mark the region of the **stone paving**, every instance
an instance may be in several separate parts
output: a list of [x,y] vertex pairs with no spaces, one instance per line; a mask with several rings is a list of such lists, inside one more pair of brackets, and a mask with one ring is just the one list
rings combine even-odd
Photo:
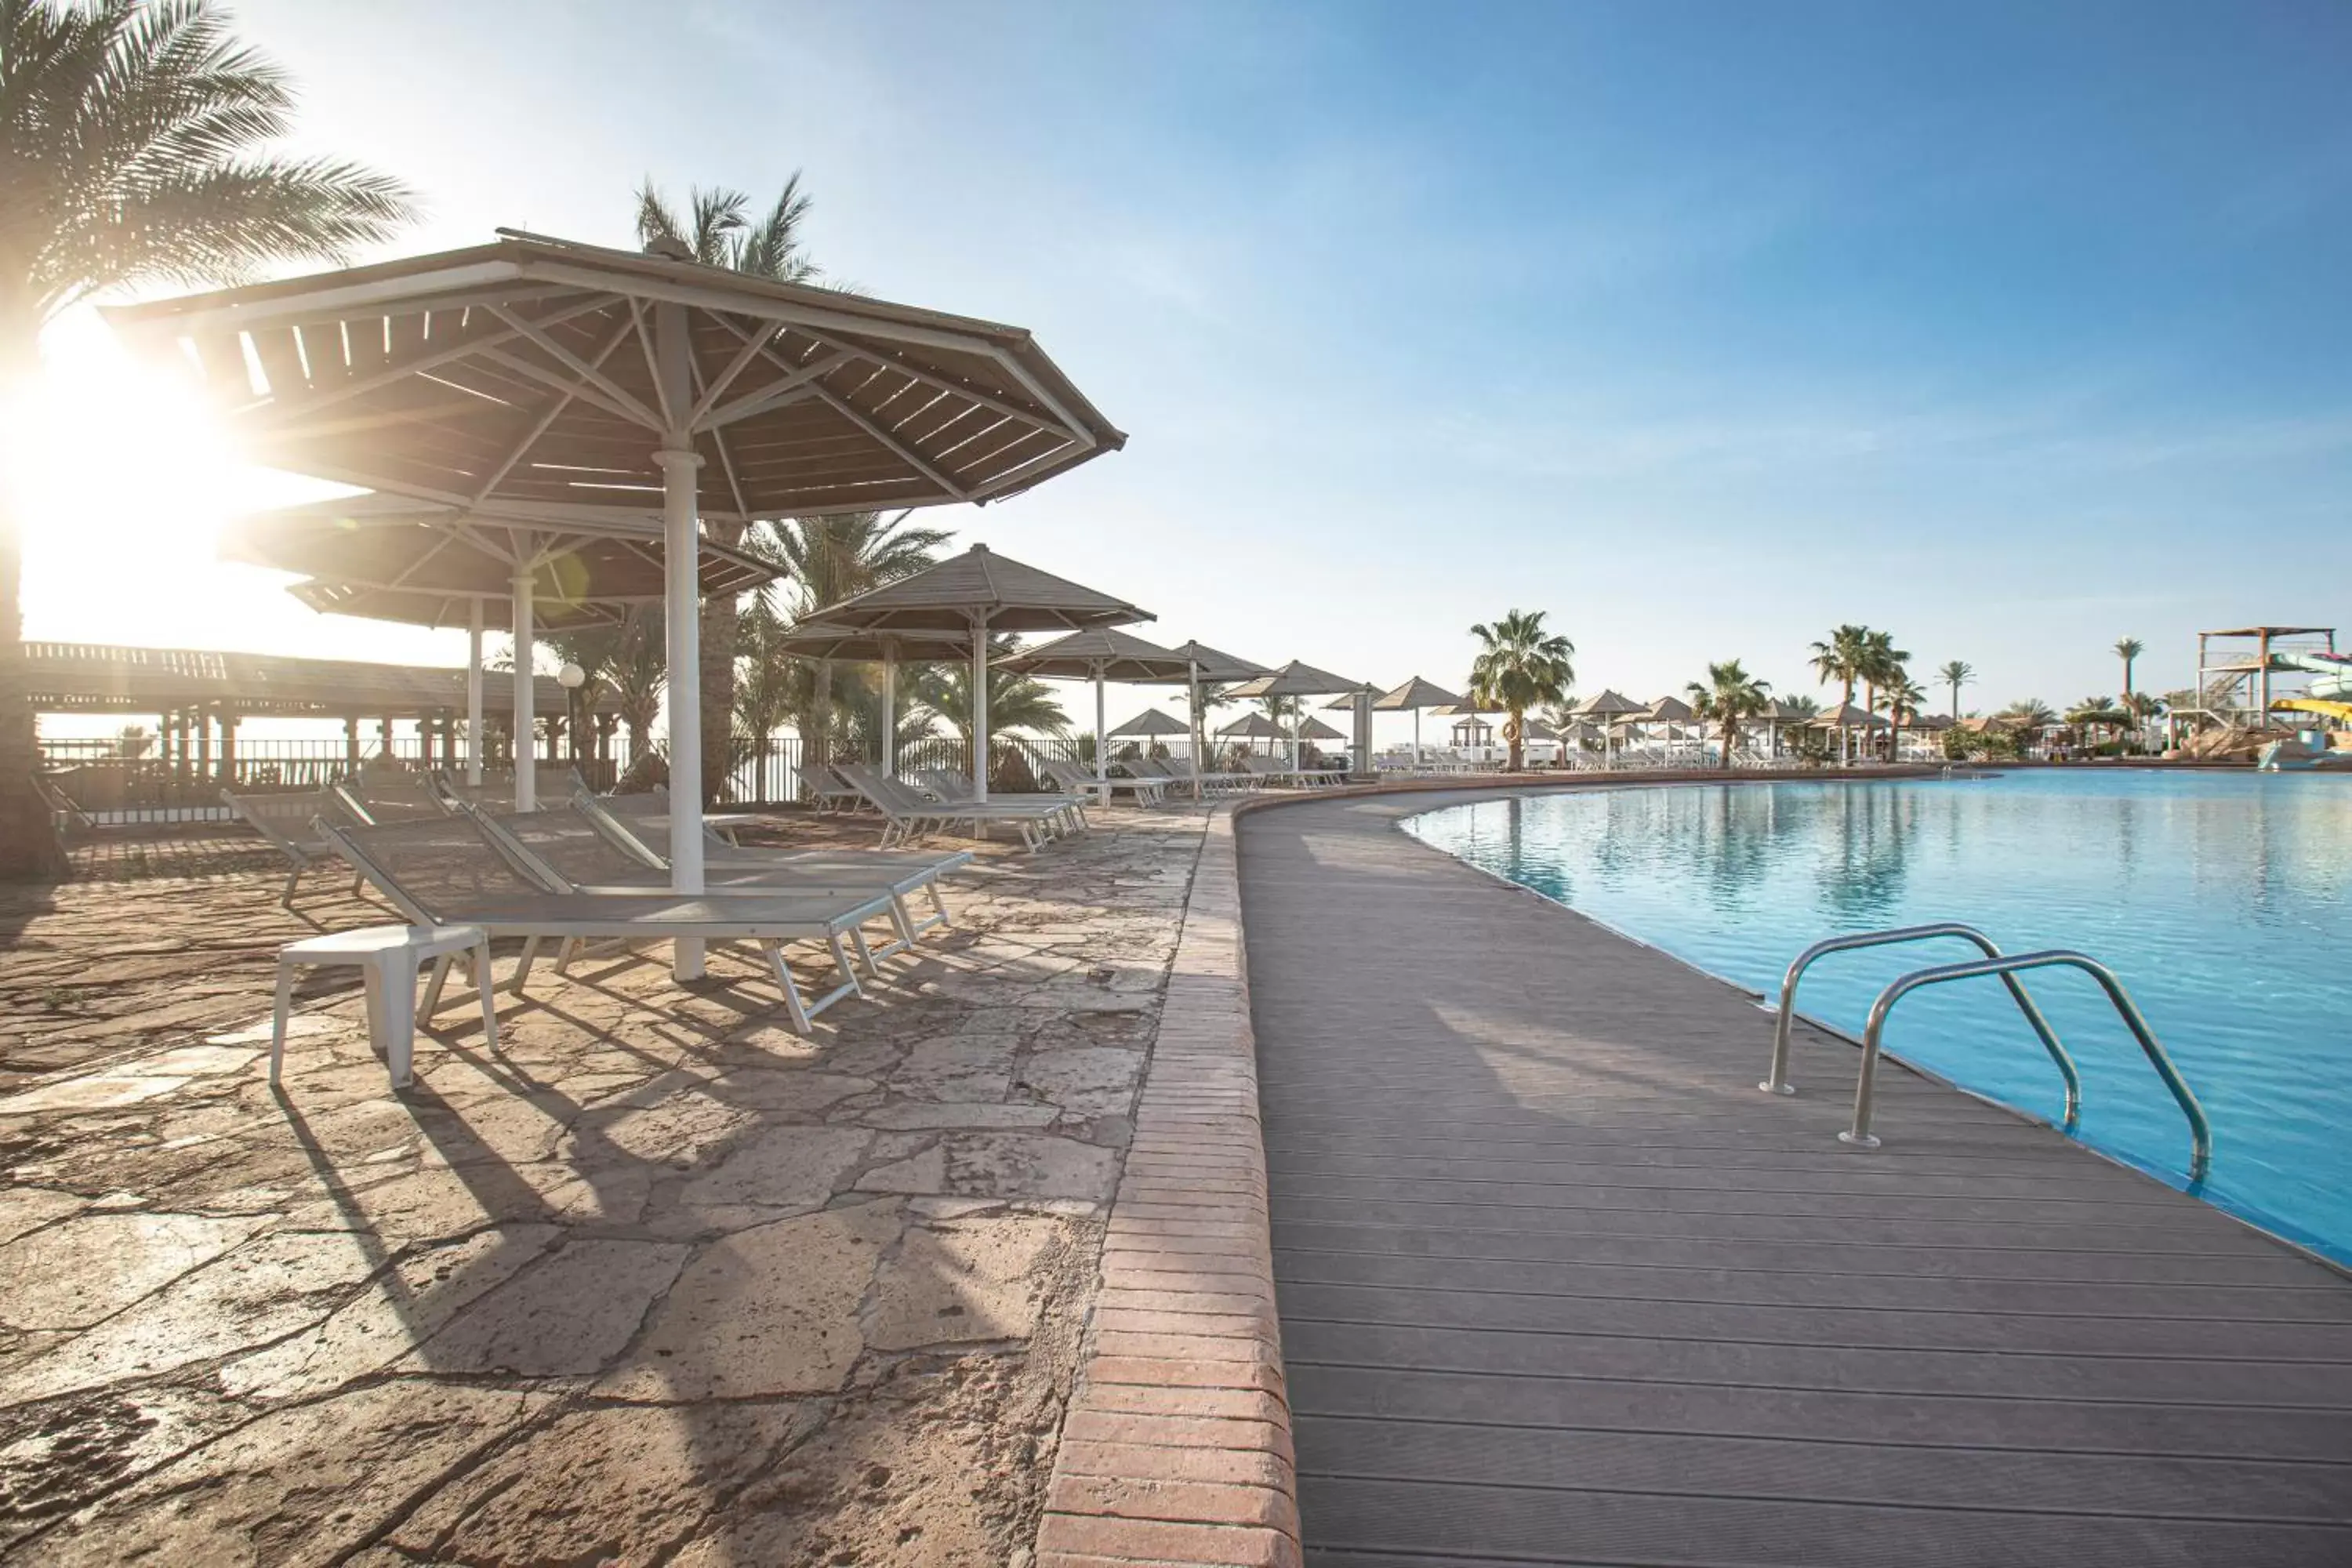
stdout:
[[[0,1558],[32,1563],[973,1564],[1024,1562],[1034,1540],[1205,819],[1194,810],[1097,812],[1096,834],[1031,857],[996,846],[950,887],[956,921],[799,1037],[748,957],[714,952],[709,984],[675,987],[664,963],[617,952],[500,1001],[501,1049],[485,1050],[478,1014],[452,1003],[446,1033],[418,1037],[415,1088],[392,1096],[345,974],[323,973],[300,994],[281,1099],[265,1082],[269,965],[277,945],[313,927],[275,906],[276,871],[62,888],[0,906]],[[385,918],[322,872],[297,901],[308,921],[332,929]],[[872,830],[799,819],[792,842],[868,842]]]

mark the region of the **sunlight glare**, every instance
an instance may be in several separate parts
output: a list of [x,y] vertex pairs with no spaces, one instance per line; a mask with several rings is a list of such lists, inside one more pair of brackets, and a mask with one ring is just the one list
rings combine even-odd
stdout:
[[0,480],[24,532],[27,636],[157,644],[185,640],[208,619],[199,584],[215,571],[216,536],[224,521],[246,510],[347,491],[339,487],[248,467],[194,379],[132,358],[91,311],[58,322],[44,341],[45,368],[32,383],[6,388],[0,421],[11,447]]

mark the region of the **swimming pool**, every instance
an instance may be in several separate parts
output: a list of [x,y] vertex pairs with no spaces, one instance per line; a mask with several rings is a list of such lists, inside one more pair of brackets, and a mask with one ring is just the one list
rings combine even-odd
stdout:
[[[2132,993],[2210,1117],[2214,1152],[2205,1197],[2345,1264],[2352,1258],[2352,779],[2315,774],[2035,769],[1976,779],[1753,784],[1602,789],[1444,806],[1407,820],[1406,829],[1433,847],[1552,897],[1623,932],[1773,999],[1789,960],[1830,934],[1948,920],[1978,925],[2007,952],[2071,946],[2111,964]],[[2087,975],[2051,969],[2024,978],[2078,1062],[2083,1080],[2082,1141],[2173,1183],[2185,1185],[2189,1142],[2183,1116]],[[2063,1113],[2059,1076],[1995,980],[1936,986],[1908,996],[1887,1026],[1885,1048],[1977,1092],[2056,1121]],[[1807,973],[1799,1009],[1858,1036],[1872,999],[1900,972],[1977,956],[1963,942],[1945,942],[1827,956]],[[1801,1046],[1790,1075],[1805,1093],[1851,1099],[1856,1061],[1847,1051],[1827,1060]],[[1768,1066],[1769,1031],[1759,1028],[1758,1079]],[[1875,1129],[1892,1144],[1904,1131],[1890,1122]]]

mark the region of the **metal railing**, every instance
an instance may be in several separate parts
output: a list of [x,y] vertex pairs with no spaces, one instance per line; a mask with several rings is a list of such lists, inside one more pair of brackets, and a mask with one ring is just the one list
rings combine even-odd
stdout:
[[[2046,950],[1916,971],[1891,983],[1874,1003],[1865,1027],[1853,1129],[1839,1135],[1841,1140],[1863,1148],[1877,1148],[1880,1141],[1869,1132],[1876,1069],[1885,1022],[1896,1003],[1913,991],[1927,986],[1971,978],[1998,975],[2015,991],[2014,974],[2021,970],[2058,966],[2077,968],[2094,977],[2175,1100],[2189,1125],[2193,1148],[2189,1172],[2192,1190],[2204,1181],[2210,1164],[2210,1129],[2206,1114],[2118,977],[2107,966],[2082,953],[2067,950]],[[2070,1126],[2075,1095],[2070,1082]]]
[[2190,1191],[2201,1184],[2210,1170],[2211,1134],[2206,1113],[2119,978],[2105,964],[2075,951],[2053,949],[2004,955],[1984,932],[1959,922],[1940,922],[1832,938],[1810,946],[1792,962],[1784,976],[1777,1015],[1770,1075],[1759,1086],[1763,1091],[1785,1095],[1796,1093],[1788,1075],[1795,992],[1802,975],[1817,959],[1833,952],[1944,938],[1967,940],[1986,954],[1982,960],[1918,969],[1897,978],[1878,994],[1866,1019],[1852,1128],[1838,1134],[1841,1141],[1860,1148],[1879,1148],[1881,1141],[1871,1133],[1876,1069],[1886,1019],[1901,998],[1922,987],[1973,978],[1999,977],[2062,1075],[2065,1088],[2064,1131],[2073,1131],[2081,1119],[2081,1079],[2075,1063],[2017,975],[2027,969],[2071,966],[2095,979],[2181,1110],[2191,1132]]
[[[1758,1086],[1766,1092],[1789,1095],[1796,1092],[1788,1077],[1794,997],[1800,979],[1814,962],[1830,953],[1944,938],[1955,938],[1973,943],[1990,960],[2003,956],[1989,936],[1974,927],[1957,922],[1939,922],[1830,938],[1810,946],[1792,962],[1783,977],[1769,1078]],[[2079,1120],[2081,1088],[2077,1068],[2037,1005],[2013,975],[2003,973],[2003,983],[2035,1035],[2061,1073],[2065,1088],[2065,1127],[2071,1130]]]

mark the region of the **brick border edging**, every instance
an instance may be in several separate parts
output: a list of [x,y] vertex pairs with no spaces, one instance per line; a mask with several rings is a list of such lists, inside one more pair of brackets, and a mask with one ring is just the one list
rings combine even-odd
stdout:
[[1266,1178],[1241,927],[1234,809],[1213,808],[1193,878],[1129,1150],[1108,1224],[1097,1300],[1055,1458],[1035,1547],[1039,1568],[1101,1568],[1137,1562],[1186,1568],[1297,1568],[1301,1560],[1290,1427],[1272,1274]]

